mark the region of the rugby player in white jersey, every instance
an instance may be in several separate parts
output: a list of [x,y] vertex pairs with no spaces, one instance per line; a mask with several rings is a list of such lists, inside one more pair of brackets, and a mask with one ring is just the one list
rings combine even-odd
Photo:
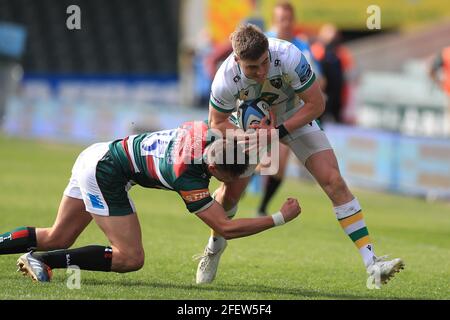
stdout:
[[[240,100],[246,101],[258,98],[263,99],[270,105],[273,118],[270,122],[262,121],[258,128],[264,130],[269,135],[271,129],[278,129],[280,141],[287,145],[315,178],[331,201],[337,219],[345,232],[356,245],[369,275],[368,286],[385,283],[404,266],[402,259],[388,260],[384,257],[377,257],[364,220],[361,207],[358,201],[350,191],[340,173],[335,155],[325,134],[315,121],[324,111],[325,105],[319,85],[308,62],[300,50],[290,42],[272,38],[267,38],[259,28],[251,24],[246,24],[238,27],[230,37],[232,43],[233,51],[220,67],[213,80],[209,110],[209,122],[211,126],[224,132],[228,129],[237,129],[228,119],[230,115],[236,108]],[[214,280],[217,270],[220,257],[227,245],[226,240],[221,234],[213,231],[198,265],[196,279],[196,283],[208,283]],[[232,216],[237,210],[237,204],[249,181],[247,176],[236,181],[223,183],[214,194],[215,200],[222,204],[228,215]]]
[[[322,75],[320,63],[316,61],[311,51],[309,43],[305,40],[295,35],[295,13],[294,6],[289,2],[279,2],[273,7],[272,20],[273,23],[271,31],[266,32],[266,36],[286,40],[290,42],[300,49],[302,53],[310,64],[322,88],[324,87],[325,80]],[[257,215],[267,215],[267,208],[271,199],[280,187],[283,181],[291,152],[288,146],[284,144],[279,144],[279,166],[276,174],[268,176],[264,184],[262,198],[258,208]]]

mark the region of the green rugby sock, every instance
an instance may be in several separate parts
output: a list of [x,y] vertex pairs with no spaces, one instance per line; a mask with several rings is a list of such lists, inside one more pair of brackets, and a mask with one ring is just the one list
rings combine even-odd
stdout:
[[0,235],[0,254],[11,254],[28,252],[36,247],[36,231],[34,227],[21,227]]

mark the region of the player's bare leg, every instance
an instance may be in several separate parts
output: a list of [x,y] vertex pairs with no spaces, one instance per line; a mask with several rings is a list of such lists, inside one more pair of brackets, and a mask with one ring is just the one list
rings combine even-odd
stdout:
[[[74,264],[80,264],[83,268],[83,261],[89,261],[94,257],[102,253],[102,249],[97,246],[92,246],[71,250],[64,250],[72,245],[79,235],[86,227],[92,219],[91,215],[85,211],[85,203],[81,200],[64,195],[61,201],[56,219],[52,227],[48,228],[37,228],[36,233],[37,245],[34,247],[38,250],[54,250],[56,251],[34,252],[30,252],[20,256],[17,262],[20,271],[25,275],[29,275],[34,281],[45,282],[50,281],[52,275],[51,268],[64,268]],[[95,271],[95,260],[92,265]],[[87,263],[91,266],[91,261]]]
[[79,235],[82,232],[92,219],[89,213],[86,212],[84,204],[82,200],[73,198],[67,196],[63,196],[58,211],[55,221],[52,227],[45,228],[25,227],[21,227],[6,233],[0,236],[0,254],[4,254],[23,253],[32,250],[50,250],[70,247]]
[[[194,256],[194,258],[200,260],[197,268],[196,281],[197,284],[209,283],[213,281],[216,275],[221,254],[223,253],[227,245],[227,241],[220,235],[216,234],[214,230],[211,230],[211,235],[205,249],[203,254]],[[247,186],[250,180],[250,177],[244,177],[230,183],[222,183],[220,187],[214,192],[214,198],[218,203],[222,205],[230,219],[233,218],[236,213],[239,200]]]
[[369,274],[369,280],[375,283],[375,287],[379,287],[379,283],[385,283],[397,272],[404,267],[404,262],[400,259],[387,260],[383,257],[377,258],[374,252],[374,248],[369,236],[368,230],[364,221],[361,207],[358,201],[350,191],[340,173],[337,161],[333,150],[325,150],[316,153],[308,158],[305,165],[309,171],[315,178],[331,200],[333,204],[337,219],[344,231],[351,239],[355,244],[359,251]]
[[93,215],[96,222],[107,237],[112,246],[107,247],[99,245],[93,245],[72,249],[63,249],[50,251],[27,253],[21,256],[18,260],[19,270],[28,275],[35,281],[44,282],[50,281],[52,273],[52,269],[59,268],[67,268],[75,266],[82,270],[101,271],[107,272],[111,271],[120,272],[126,272],[138,270],[144,265],[144,251],[142,245],[140,226],[136,214],[131,214],[124,216],[105,216]]
[[74,198],[64,195],[61,201],[55,221],[52,227],[48,228],[36,228],[36,235],[37,243],[36,250],[40,251],[43,250],[51,250],[69,248],[92,220],[91,214],[85,211],[85,205],[83,200]]
[[354,197],[348,188],[340,173],[336,157],[335,156],[333,150],[325,150],[314,154],[309,157],[306,162],[305,165],[308,170],[314,177],[333,203],[334,207],[342,205],[351,201]]

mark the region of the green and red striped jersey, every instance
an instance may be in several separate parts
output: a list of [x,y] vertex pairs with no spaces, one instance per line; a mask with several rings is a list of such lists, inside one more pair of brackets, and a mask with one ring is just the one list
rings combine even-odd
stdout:
[[109,146],[110,151],[115,162],[119,164],[127,179],[134,184],[149,188],[157,188],[176,191],[183,199],[188,210],[193,214],[203,210],[212,205],[213,201],[208,188],[211,176],[203,159],[204,150],[214,139],[206,121],[193,121],[182,124],[179,128],[130,136],[120,140],[113,141]]

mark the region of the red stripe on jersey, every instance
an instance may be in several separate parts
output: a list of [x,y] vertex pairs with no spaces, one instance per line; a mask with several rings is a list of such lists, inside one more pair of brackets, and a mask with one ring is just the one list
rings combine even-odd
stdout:
[[129,153],[127,141],[128,141],[129,137],[127,137],[121,141],[122,146],[125,152],[129,162],[131,171],[134,175],[135,171],[132,162],[131,157]]
[[188,164],[192,164],[196,159],[201,159],[206,143],[206,139],[208,130],[208,126],[204,122],[196,121],[191,122],[187,122],[182,125],[180,129],[184,131],[177,137],[179,139],[177,148],[175,151],[175,161],[173,167],[174,172],[176,177],[179,177],[186,169]]
[[174,163],[173,168],[174,172],[176,177],[179,177],[186,169],[186,164],[182,162],[177,162],[179,163]]
[[148,173],[150,174],[152,178],[159,180],[156,172],[154,164],[153,157],[149,155],[146,155],[146,162]]
[[22,230],[14,232],[11,235],[12,239],[24,238],[29,236],[29,234],[28,229],[24,229],[26,230]]

